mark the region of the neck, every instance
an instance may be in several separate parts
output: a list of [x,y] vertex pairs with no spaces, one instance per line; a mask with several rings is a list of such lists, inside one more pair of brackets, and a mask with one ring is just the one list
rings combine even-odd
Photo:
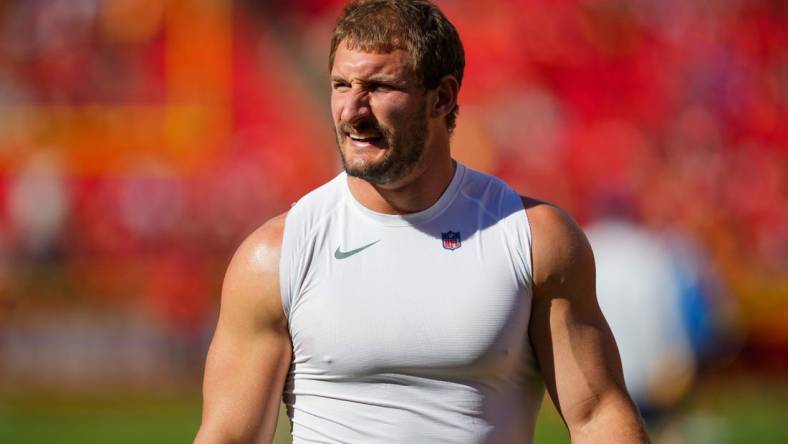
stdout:
[[454,161],[447,153],[441,160],[425,159],[422,168],[417,167],[406,177],[393,183],[382,185],[373,184],[362,179],[354,177],[348,177],[349,188],[355,199],[364,206],[373,211],[385,214],[406,214],[418,212],[428,208],[437,202],[452,180],[456,166]]

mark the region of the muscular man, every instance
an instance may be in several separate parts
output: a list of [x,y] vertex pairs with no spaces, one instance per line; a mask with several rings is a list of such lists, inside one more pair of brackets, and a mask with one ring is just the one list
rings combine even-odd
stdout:
[[625,389],[616,345],[595,300],[594,260],[586,238],[570,217],[554,206],[520,196],[501,181],[453,162],[449,150],[464,65],[463,47],[453,26],[432,3],[417,0],[361,0],[346,7],[335,29],[329,58],[332,113],[344,172],[300,200],[290,211],[264,224],[243,243],[232,260],[224,283],[219,321],[205,367],[203,420],[197,443],[269,442],[274,433],[280,399],[284,398],[291,419],[293,442],[531,443],[534,425],[545,386],[565,421],[574,443],[640,443],[648,441],[638,414]]

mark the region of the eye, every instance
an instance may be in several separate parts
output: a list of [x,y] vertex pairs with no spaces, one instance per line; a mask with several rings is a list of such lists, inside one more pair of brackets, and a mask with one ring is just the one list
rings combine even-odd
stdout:
[[335,90],[341,90],[345,89],[349,87],[349,83],[342,81],[333,81],[332,84],[332,89]]
[[372,83],[371,83],[367,86],[368,90],[372,92],[377,91],[383,91],[381,92],[391,91],[393,88],[393,86],[385,83],[380,83],[376,82]]

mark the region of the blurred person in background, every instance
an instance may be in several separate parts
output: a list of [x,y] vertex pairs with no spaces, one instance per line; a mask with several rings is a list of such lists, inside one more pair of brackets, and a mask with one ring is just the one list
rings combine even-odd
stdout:
[[329,62],[331,74],[331,106],[344,172],[297,202],[289,212],[266,223],[239,247],[226,275],[218,324],[205,369],[203,421],[196,442],[265,442],[273,437],[280,399],[284,394],[295,442],[444,441],[455,442],[530,442],[545,385],[566,423],[573,442],[648,442],[641,419],[625,388],[616,344],[596,301],[593,255],[585,236],[569,216],[556,207],[517,194],[503,182],[454,162],[449,151],[464,65],[464,50],[454,27],[430,2],[409,0],[363,0],[347,5],[334,31]]
[[692,239],[673,233],[658,232],[640,224],[636,203],[629,194],[619,190],[602,193],[595,206],[597,212],[594,222],[584,227],[594,251],[597,273],[597,292],[599,304],[610,326],[620,351],[626,386],[658,443],[664,438],[675,442],[677,420],[680,415],[678,408],[691,394],[697,383],[702,367],[725,353],[724,348],[732,346],[732,336],[722,325],[722,310],[727,301],[720,285],[704,264],[704,252]]

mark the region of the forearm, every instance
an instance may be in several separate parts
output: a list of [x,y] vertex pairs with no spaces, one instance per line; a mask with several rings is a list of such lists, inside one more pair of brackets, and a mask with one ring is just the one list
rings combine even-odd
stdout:
[[590,444],[603,442],[613,444],[646,444],[650,443],[644,424],[635,406],[626,394],[614,393],[601,398],[593,398],[565,417],[568,425],[572,444]]

